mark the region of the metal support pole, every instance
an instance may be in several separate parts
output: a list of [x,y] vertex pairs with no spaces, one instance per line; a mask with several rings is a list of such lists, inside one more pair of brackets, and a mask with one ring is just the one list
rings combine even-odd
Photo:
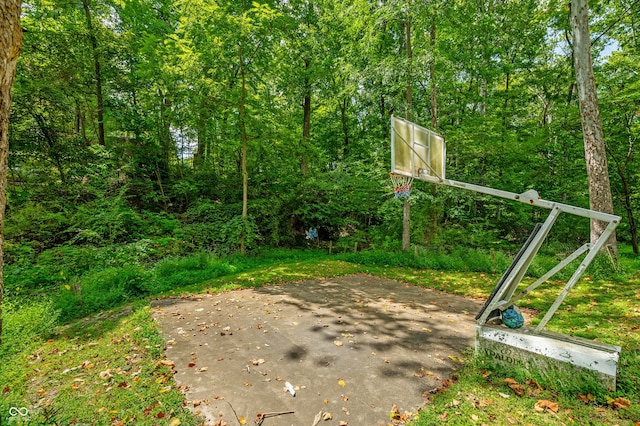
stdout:
[[558,272],[563,269],[572,262],[592,247],[591,243],[586,243],[575,251],[569,256],[533,283],[520,293],[507,301],[503,301],[497,308],[500,308],[514,304],[546,281]]
[[615,229],[619,221],[610,222],[585,258],[579,266],[565,286],[561,293],[538,325],[534,331],[538,332],[542,331],[550,319],[554,314],[568,293],[573,287],[593,260]]
[[555,207],[550,213],[538,232],[518,261],[514,268],[504,281],[492,301],[487,307],[478,321],[481,325],[485,322],[492,311],[500,306],[502,301],[510,299],[524,276],[531,263],[556,220],[561,211]]

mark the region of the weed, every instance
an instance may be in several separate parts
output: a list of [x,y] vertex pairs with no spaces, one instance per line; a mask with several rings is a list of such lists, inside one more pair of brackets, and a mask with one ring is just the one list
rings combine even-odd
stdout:
[[3,361],[3,364],[10,364],[10,361],[14,355],[26,350],[41,340],[49,337],[53,331],[56,324],[59,313],[50,301],[33,302],[19,306],[9,301],[3,302],[3,319],[4,325],[3,329],[2,342],[0,346],[0,357]]

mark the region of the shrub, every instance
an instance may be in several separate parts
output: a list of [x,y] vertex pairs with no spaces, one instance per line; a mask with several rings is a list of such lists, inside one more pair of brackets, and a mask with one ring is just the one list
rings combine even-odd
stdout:
[[213,255],[204,253],[199,253],[191,256],[180,258],[170,258],[160,261],[153,270],[154,276],[153,289],[154,293],[166,291],[181,287],[198,283],[208,280],[237,272],[238,268],[227,261],[216,259]]
[[130,300],[144,296],[150,293],[150,273],[141,266],[126,266],[119,268],[108,268],[97,272],[89,273],[73,280],[70,284],[65,284],[63,289],[58,294],[55,306],[61,310],[61,319],[65,321],[83,317],[97,311],[109,309]]
[[41,301],[19,306],[6,299],[3,302],[3,326],[2,343],[0,346],[0,358],[6,365],[10,364],[9,360],[16,354],[26,349],[33,344],[41,340],[50,337],[54,330],[59,316],[59,311],[55,309],[51,301]]
[[5,239],[16,244],[23,241],[28,241],[31,247],[39,251],[52,247],[65,241],[68,237],[67,229],[70,223],[69,219],[60,206],[32,202],[28,202],[22,205],[14,207],[10,206],[7,211],[4,232]]

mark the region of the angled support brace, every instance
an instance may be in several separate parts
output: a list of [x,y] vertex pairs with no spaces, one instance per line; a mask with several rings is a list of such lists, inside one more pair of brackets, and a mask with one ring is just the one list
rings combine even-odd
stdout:
[[546,273],[520,293],[513,297],[507,302],[502,303],[498,308],[500,308],[514,304],[534,290],[553,276],[572,262],[578,258],[592,247],[591,243],[586,243],[575,251],[569,256],[563,260],[557,265]]
[[534,331],[539,332],[543,329],[554,314],[564,299],[582,275],[588,266],[590,264],[616,228],[618,221],[611,221],[608,225],[597,241],[591,248],[589,252],[585,258],[568,281],[559,296],[547,312],[541,321]]
[[[491,195],[551,210],[549,215],[538,232],[534,232],[505,274],[501,279],[487,302],[477,317],[478,324],[483,325],[493,310],[498,309],[503,310],[532,291],[583,254],[587,254],[534,331],[540,333],[557,310],[569,292],[575,285],[616,228],[620,220],[619,216],[542,199],[535,190],[530,190],[520,194],[447,179],[441,179],[418,170],[416,179],[438,184],[460,188],[484,194]],[[521,293],[514,297],[514,293],[550,231],[560,213],[564,213],[602,221],[608,224],[604,232],[594,244],[585,244],[531,285]]]

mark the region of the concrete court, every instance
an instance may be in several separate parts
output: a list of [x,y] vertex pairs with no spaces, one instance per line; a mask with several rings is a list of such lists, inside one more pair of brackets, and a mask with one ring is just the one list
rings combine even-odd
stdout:
[[[448,379],[458,366],[461,353],[473,345],[475,329],[474,317],[481,307],[481,302],[459,296],[365,275],[356,275],[177,298],[160,299],[153,302],[154,314],[167,343],[166,357],[175,363],[175,379],[184,389],[190,408],[204,417],[207,425],[259,424],[264,426],[361,425],[386,425],[391,423],[390,413],[395,404],[400,413],[416,413],[428,394]],[[295,397],[286,388],[287,381],[294,388]]]

